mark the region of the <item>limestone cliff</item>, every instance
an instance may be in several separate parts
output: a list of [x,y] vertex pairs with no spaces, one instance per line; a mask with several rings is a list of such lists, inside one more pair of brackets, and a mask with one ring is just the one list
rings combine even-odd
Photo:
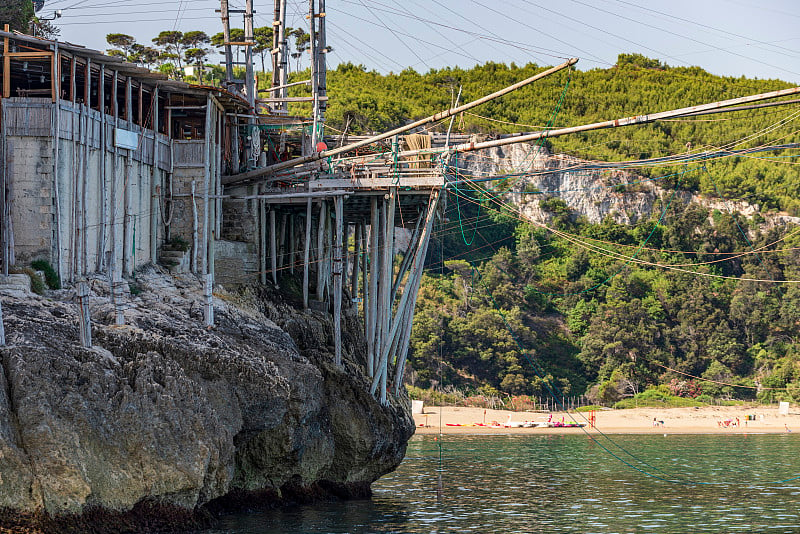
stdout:
[[382,408],[369,394],[367,379],[362,373],[365,356],[356,316],[344,316],[344,365],[338,369],[333,363],[331,325],[326,315],[298,310],[275,295],[216,295],[216,329],[203,328],[200,285],[192,278],[175,279],[150,269],[138,275],[125,312],[127,326],[116,327],[105,281],[92,280],[93,349],[79,346],[77,312],[66,290],[46,298],[28,294],[2,298],[8,346],[0,350],[0,528],[27,523],[48,532],[82,524],[99,533],[105,527],[85,518],[101,517],[111,531],[137,531],[143,523],[157,531],[195,517],[207,504],[218,509],[255,497],[273,499],[329,494],[346,497],[367,495],[371,483],[400,464],[414,425],[405,399]]
[[[672,195],[673,191],[661,188],[658,182],[646,179],[632,172],[616,170],[571,170],[590,162],[562,154],[550,154],[545,147],[538,147],[534,144],[517,144],[459,155],[458,167],[465,176],[483,177],[517,173],[522,174],[519,179],[514,180],[515,186],[508,196],[521,210],[526,217],[536,222],[548,223],[554,215],[540,207],[540,200],[549,197],[557,197],[563,200],[574,214],[586,217],[589,222],[598,223],[608,216],[622,224],[632,224],[651,215],[658,200]],[[738,212],[748,218],[759,212],[759,206],[740,201],[706,197],[686,191],[678,191],[677,196],[685,203],[695,203],[724,212]],[[768,226],[800,223],[800,218],[777,214],[762,214]],[[616,190],[619,185],[625,185],[624,189]],[[674,172],[666,169],[665,173]]]

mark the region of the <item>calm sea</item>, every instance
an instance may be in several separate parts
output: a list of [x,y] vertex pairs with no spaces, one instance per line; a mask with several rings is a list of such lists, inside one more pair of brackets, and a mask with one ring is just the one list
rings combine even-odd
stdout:
[[[800,532],[800,480],[780,482],[800,475],[800,436],[793,434],[769,435],[657,435],[610,436],[613,441],[598,439],[609,451],[584,436],[445,436],[441,442],[429,435],[412,438],[405,461],[396,471],[374,484],[374,500],[306,506],[260,514],[225,517],[210,534],[277,533],[496,533],[696,533]],[[656,477],[684,482],[667,482]]]

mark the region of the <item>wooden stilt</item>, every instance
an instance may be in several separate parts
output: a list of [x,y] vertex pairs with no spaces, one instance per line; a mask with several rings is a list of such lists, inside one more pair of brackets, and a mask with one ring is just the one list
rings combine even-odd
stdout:
[[[382,347],[379,363],[380,367],[373,378],[371,393],[375,394],[378,385],[378,377],[381,377],[381,387],[385,388],[382,380],[388,373],[388,364],[392,346],[397,344],[398,333],[411,299],[415,302],[419,281],[421,277],[425,259],[422,250],[426,251],[432,228],[439,197],[438,192],[434,192],[420,243],[420,245],[415,252],[412,264],[410,277],[397,308],[397,312],[386,340]],[[381,395],[382,403],[384,397],[385,391]]]
[[393,186],[390,190],[386,204],[386,213],[384,229],[385,233],[380,290],[383,310],[380,316],[382,321],[380,342],[377,346],[381,349],[378,355],[380,356],[378,372],[375,374],[380,376],[380,402],[385,405],[387,401],[387,390],[388,360],[389,345],[391,344],[390,331],[392,312],[392,307],[390,302],[394,259],[394,224],[397,188]]
[[[354,245],[352,267],[350,279],[350,293],[353,300],[357,299],[359,294],[359,269],[361,264],[360,259],[362,232],[363,234],[363,225],[359,223],[355,225],[354,232]],[[356,310],[358,307],[356,302],[355,306]]]
[[278,240],[278,248],[277,265],[280,270],[284,267],[284,262],[286,258],[286,236],[288,220],[288,213],[281,213],[281,219],[280,228]]
[[336,230],[332,269],[333,273],[334,319],[334,334],[335,356],[334,362],[338,367],[342,362],[341,313],[343,282],[343,197],[337,196],[334,200]]
[[256,219],[258,226],[259,244],[259,277],[261,285],[266,285],[267,281],[267,260],[268,254],[267,217],[266,209],[267,205],[265,199],[258,199],[254,201],[257,207],[257,212]]
[[374,197],[371,200],[370,234],[369,259],[369,285],[365,285],[365,290],[367,293],[367,301],[365,309],[368,312],[366,320],[368,349],[368,376],[373,378],[375,370],[376,336],[377,332],[377,303],[379,264],[378,242],[379,228],[379,216],[378,199]]
[[295,270],[296,256],[296,217],[294,213],[289,216],[289,256],[288,260],[290,273],[294,274]]
[[409,267],[414,256],[413,252],[417,249],[421,233],[421,222],[424,218],[424,213],[421,213],[418,217],[407,249],[400,266],[399,270],[392,287],[390,302],[393,303],[395,299],[399,287]]
[[82,346],[86,348],[92,347],[91,318],[89,307],[89,285],[84,281],[78,282],[76,294],[78,305],[78,309],[80,317],[80,338]]
[[270,255],[272,279],[274,285],[277,286],[277,260],[276,225],[276,215],[275,211],[271,209],[269,212],[270,236]]
[[310,196],[307,201],[305,228],[304,241],[303,283],[303,297],[304,309],[308,311],[309,305],[309,277],[310,247],[312,235],[312,199]]
[[349,249],[350,225],[347,223],[343,223],[343,239],[342,274],[342,285],[345,290],[349,288],[348,280],[349,276],[350,254]]
[[325,254],[324,250],[325,246],[325,233],[327,217],[327,202],[325,200],[321,201],[318,225],[317,242],[317,252],[316,256],[317,262],[317,300],[321,302],[324,301],[325,277],[325,266],[324,264]]

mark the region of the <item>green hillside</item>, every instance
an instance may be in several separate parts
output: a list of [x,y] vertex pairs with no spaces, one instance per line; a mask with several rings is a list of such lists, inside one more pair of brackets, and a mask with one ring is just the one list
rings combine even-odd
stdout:
[[[615,68],[558,73],[461,116],[456,120],[456,130],[463,132],[506,133],[537,130],[547,123],[568,79],[570,83],[554,126],[570,126],[670,109],[791,87],[784,81],[714,76],[697,67],[670,67],[636,54],[621,54]],[[328,123],[334,128],[356,134],[384,130],[449,107],[459,86],[463,87],[462,104],[526,78],[544,69],[534,64],[522,66],[488,63],[468,70],[458,68],[435,70],[422,74],[409,69],[396,74],[382,75],[351,64],[342,65],[328,73],[328,90],[331,100],[327,115]],[[726,146],[739,149],[768,144],[798,142],[797,123],[790,115],[798,110],[798,104],[789,106],[752,110],[572,135],[551,140],[552,150],[590,159],[617,161],[654,157],[685,152],[689,142],[693,148]],[[746,199],[760,204],[763,209],[777,209],[800,215],[800,182],[796,166],[751,158],[727,158],[708,164],[709,174],[698,175],[683,185],[705,193],[714,194],[714,181],[724,197]],[[447,123],[439,126],[440,132],[447,128]]]
[[[667,197],[653,217],[634,226],[621,226],[609,220],[597,225],[585,223],[556,198],[542,201],[557,216],[553,225],[567,234],[564,238],[524,223],[476,192],[456,203],[451,193],[447,221],[439,227],[428,258],[428,271],[422,285],[409,360],[416,386],[449,385],[484,393],[547,395],[551,382],[565,395],[589,392],[599,401],[612,402],[655,385],[681,396],[752,398],[761,384],[761,399],[800,398],[800,285],[771,282],[800,279],[800,229],[779,227],[769,230],[734,213],[714,212]],[[789,87],[784,81],[713,76],[699,68],[673,68],[637,55],[621,55],[615,68],[558,74],[481,108],[456,120],[460,132],[505,133],[536,130],[546,124],[570,76],[565,101],[554,125],[568,126],[670,109]],[[449,107],[455,86],[462,85],[464,103],[543,70],[535,65],[517,66],[491,63],[468,70],[446,69],[421,74],[410,70],[385,76],[348,64],[329,73],[329,125],[353,133],[380,131]],[[687,146],[741,148],[797,142],[795,105],[747,111],[589,133],[550,140],[551,149],[589,159],[619,161],[686,152]],[[661,183],[666,189],[693,189],[714,196],[760,203],[764,212],[780,210],[800,215],[800,180],[792,149],[758,157],[724,158],[707,163],[705,172],[688,173],[679,183]],[[585,244],[590,238],[603,249],[648,262],[675,266],[672,270],[612,257]],[[643,174],[662,175],[664,169],[643,170]]]

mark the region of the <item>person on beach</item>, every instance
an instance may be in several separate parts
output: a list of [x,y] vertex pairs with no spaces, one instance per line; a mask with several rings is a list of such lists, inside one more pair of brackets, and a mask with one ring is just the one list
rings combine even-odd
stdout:
[[790,433],[792,432],[789,428],[788,430],[788,426],[789,425],[785,424],[785,428],[786,432]]

